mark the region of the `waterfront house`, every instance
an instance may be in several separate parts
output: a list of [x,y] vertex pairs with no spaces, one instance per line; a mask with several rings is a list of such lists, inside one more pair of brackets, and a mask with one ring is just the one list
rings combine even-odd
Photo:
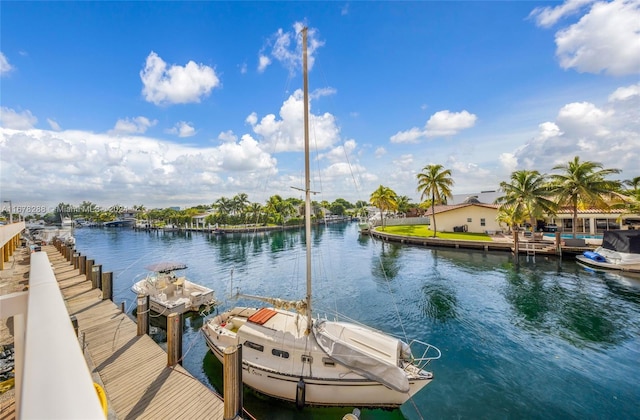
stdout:
[[[477,202],[465,202],[465,203],[450,205],[436,205],[433,210],[435,214],[437,230],[440,232],[456,232],[493,233],[502,231],[503,227],[500,226],[496,220],[499,206],[495,204],[488,204]],[[432,210],[430,206],[425,213],[424,216],[432,220]]]

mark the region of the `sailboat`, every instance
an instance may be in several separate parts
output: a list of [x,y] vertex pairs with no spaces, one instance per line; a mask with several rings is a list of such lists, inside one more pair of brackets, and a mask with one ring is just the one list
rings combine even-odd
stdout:
[[225,347],[242,345],[243,384],[265,395],[296,403],[299,409],[306,405],[323,406],[397,407],[405,402],[433,380],[433,374],[425,369],[431,361],[440,357],[440,350],[429,344],[416,340],[407,342],[371,328],[359,324],[312,317],[311,246],[311,211],[309,163],[309,110],[307,60],[307,27],[302,30],[303,44],[303,77],[304,99],[305,179],[306,291],[306,296],[303,300],[292,301],[275,298],[242,295],[269,303],[271,307],[254,308],[248,307],[235,307],[208,320],[201,330],[212,353],[222,362]]

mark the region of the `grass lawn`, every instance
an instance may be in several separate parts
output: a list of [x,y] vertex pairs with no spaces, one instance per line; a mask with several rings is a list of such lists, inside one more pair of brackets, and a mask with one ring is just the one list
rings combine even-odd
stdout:
[[[377,227],[376,230],[387,233],[397,235],[419,237],[433,237],[433,232],[425,225],[401,225],[397,226],[393,226]],[[492,241],[489,235],[482,233],[458,232],[438,232],[436,235],[437,238],[446,239],[484,241]]]

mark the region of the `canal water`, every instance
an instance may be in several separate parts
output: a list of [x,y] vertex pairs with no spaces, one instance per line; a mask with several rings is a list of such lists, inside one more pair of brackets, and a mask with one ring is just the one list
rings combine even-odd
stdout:
[[[389,332],[428,342],[442,349],[442,358],[430,365],[436,379],[399,410],[362,410],[361,419],[484,418],[490,419],[607,418],[640,418],[640,278],[589,270],[567,258],[520,256],[517,263],[510,253],[425,248],[386,243],[359,235],[356,222],[314,228],[312,236],[314,255],[313,311],[323,314],[341,313],[352,319]],[[195,282],[214,288],[223,310],[236,304],[254,305],[258,302],[231,299],[231,291],[296,299],[305,297],[304,236],[303,231],[218,235],[198,233],[137,232],[122,228],[84,228],[75,230],[76,249],[114,273],[114,302],[125,302],[129,313],[136,303],[130,286],[146,272],[145,266],[162,261],[185,262],[189,267],[185,274]],[[221,392],[221,366],[209,351],[198,330],[209,315],[186,318],[183,339],[184,367],[206,385]],[[259,419],[340,419],[350,408],[307,408],[298,412],[293,405],[246,393],[244,406]],[[154,328],[154,338],[161,343],[166,339],[161,328]]]

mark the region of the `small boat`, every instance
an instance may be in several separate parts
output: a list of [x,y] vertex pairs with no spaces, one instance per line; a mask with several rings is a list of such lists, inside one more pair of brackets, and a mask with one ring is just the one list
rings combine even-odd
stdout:
[[433,380],[433,373],[427,370],[428,363],[441,357],[440,349],[417,340],[405,341],[367,326],[312,316],[311,305],[311,192],[309,154],[307,56],[307,29],[303,28],[303,39],[305,189],[306,284],[307,288],[306,298],[292,301],[269,297],[241,295],[243,297],[263,301],[273,306],[257,308],[237,306],[208,320],[201,330],[211,351],[222,362],[226,348],[242,345],[242,380],[244,384],[265,395],[294,403],[300,409],[307,405],[330,406],[399,407]]
[[210,307],[216,304],[213,290],[187,280],[185,276],[177,276],[175,272],[187,268],[186,264],[170,262],[163,262],[146,267],[150,272],[144,279],[137,282],[130,289],[135,293],[149,296],[151,310],[162,315],[177,313],[197,312],[203,307]]
[[640,230],[612,230],[604,232],[602,245],[593,251],[586,251],[581,255],[576,256],[576,259],[584,264],[596,267],[621,270],[632,269],[636,269],[640,270]]

